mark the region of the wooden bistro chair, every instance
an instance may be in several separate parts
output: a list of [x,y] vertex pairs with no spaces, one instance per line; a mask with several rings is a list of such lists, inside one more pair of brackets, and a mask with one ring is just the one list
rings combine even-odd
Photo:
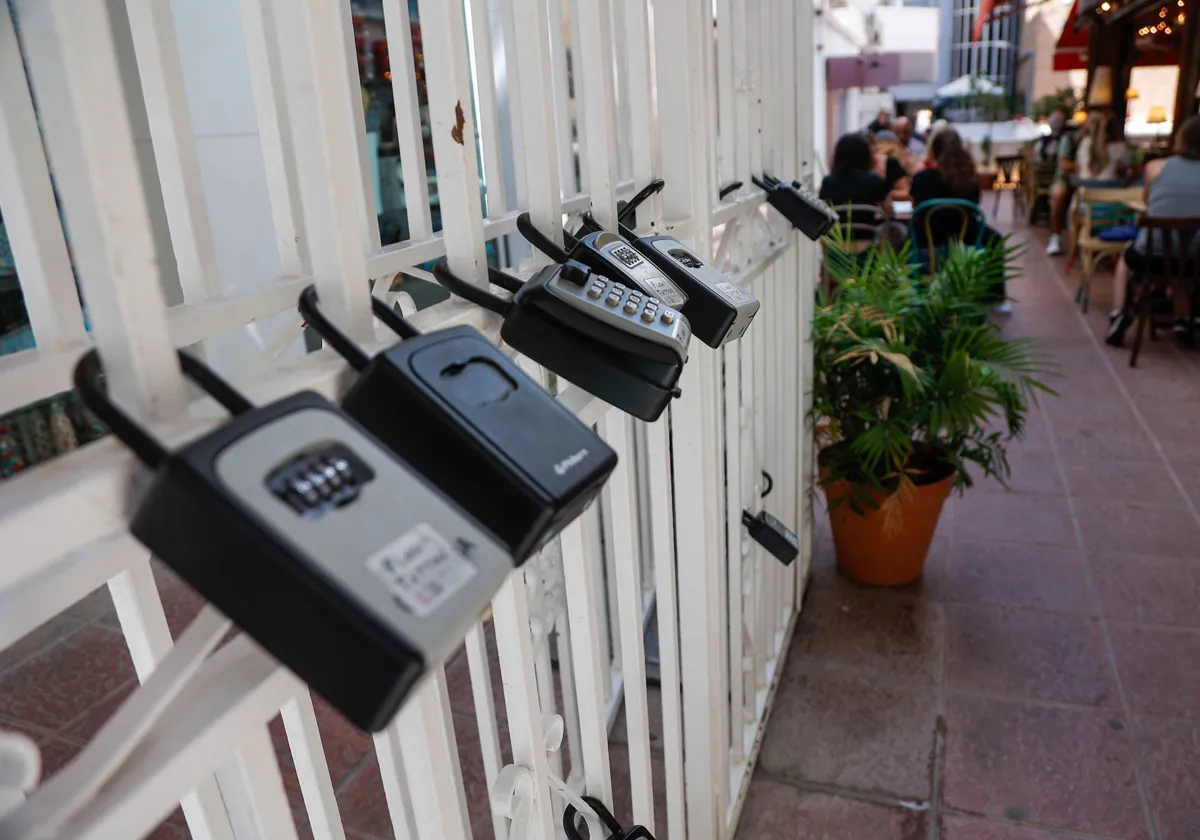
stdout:
[[835,279],[828,266],[835,261],[853,261],[861,264],[863,259],[861,255],[886,243],[896,247],[902,242],[906,232],[902,225],[888,218],[883,208],[872,205],[849,204],[834,208],[839,216],[838,227],[842,234],[842,242],[838,244],[826,243],[822,268],[822,289],[827,300],[836,292]]
[[997,169],[997,176],[993,186],[994,197],[993,212],[994,216],[998,214],[1002,193],[1011,191],[1013,198],[1013,217],[1018,218],[1024,214],[1024,193],[1021,176],[1022,164],[1022,156],[1018,155],[996,157],[995,162]]
[[1026,223],[1032,227],[1035,218],[1040,199],[1045,198],[1048,203],[1056,165],[1055,161],[1044,161],[1038,158],[1024,158],[1025,169],[1021,176],[1025,189]]
[[1087,313],[1090,300],[1090,286],[1098,261],[1107,256],[1120,257],[1130,240],[1104,238],[1105,232],[1124,227],[1131,227],[1136,223],[1135,215],[1123,202],[1141,198],[1141,187],[1098,187],[1082,186],[1078,190],[1076,208],[1072,218],[1072,243],[1067,265],[1072,264],[1076,255],[1080,257],[1081,275],[1075,298],[1083,312]]
[[[952,242],[980,247],[987,219],[978,204],[966,200],[945,198],[928,200],[915,207],[909,223],[909,234],[911,243],[910,262],[916,266],[923,276],[933,276],[936,272],[936,263],[939,255],[944,255]],[[973,221],[975,229],[972,241],[965,241]],[[935,238],[934,227],[935,218],[941,231],[941,236]]]
[[1197,270],[1199,261],[1190,257],[1189,252],[1200,230],[1200,217],[1147,217],[1141,218],[1140,227],[1148,232],[1148,251],[1154,255],[1147,258],[1145,270],[1136,275],[1138,281],[1131,307],[1136,319],[1134,340],[1130,357],[1130,367],[1136,367],[1145,329],[1149,326],[1152,341],[1156,339],[1154,304],[1169,291],[1176,296],[1183,295],[1188,302],[1188,329],[1194,332],[1194,317],[1196,310]]

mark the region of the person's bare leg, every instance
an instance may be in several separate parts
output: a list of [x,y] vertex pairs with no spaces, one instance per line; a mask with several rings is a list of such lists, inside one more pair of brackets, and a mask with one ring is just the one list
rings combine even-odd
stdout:
[[1116,268],[1113,274],[1112,289],[1113,311],[1118,312],[1127,308],[1126,294],[1128,286],[1129,272],[1128,266],[1123,257],[1117,260]]
[[1065,223],[1068,192],[1065,184],[1056,183],[1051,187],[1050,200],[1050,229],[1052,234],[1061,236]]
[[1057,255],[1062,253],[1061,237],[1064,226],[1068,200],[1068,190],[1065,184],[1057,182],[1052,185],[1050,193],[1050,239],[1047,249],[1047,255]]

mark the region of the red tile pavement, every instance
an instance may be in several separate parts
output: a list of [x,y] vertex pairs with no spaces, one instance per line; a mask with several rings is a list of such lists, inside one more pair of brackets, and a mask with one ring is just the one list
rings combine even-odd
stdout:
[[[826,525],[818,521],[813,574],[737,836],[746,840],[995,840],[1194,840],[1200,836],[1200,440],[1195,432],[1200,401],[1200,351],[1181,350],[1168,338],[1146,344],[1138,369],[1127,368],[1127,353],[1100,344],[1109,305],[1106,274],[1094,283],[1092,312],[1081,318],[1070,300],[1075,280],[1061,275],[1063,261],[1043,259],[1044,230],[1015,232],[1030,245],[1006,331],[1039,338],[1062,364],[1054,385],[1062,393],[1030,418],[1026,437],[1012,448],[1013,492],[983,485],[947,505],[923,580],[891,591],[861,587],[837,575]],[[101,590],[0,654],[0,727],[22,730],[38,741],[52,771],[72,757],[134,686],[134,675],[107,592]],[[369,740],[318,703],[319,724],[350,840],[390,838],[386,800]],[[461,654],[447,669],[475,837],[491,836],[466,661]],[[156,574],[172,630],[178,633],[200,607],[198,595],[160,567]],[[617,724],[612,751],[619,811],[629,809],[623,726]],[[273,731],[293,808],[303,807],[279,726]],[[154,833],[155,840],[179,840],[188,834],[178,811]],[[655,764],[655,787],[662,788],[661,760]]]
[[1200,352],[1181,349],[1167,336],[1145,345],[1138,369],[1127,368],[1128,352],[1102,344],[1109,302],[1107,273],[1094,282],[1092,311],[1081,317],[1071,301],[1077,276],[1062,276],[1063,260],[1043,258],[1044,233],[1019,226],[1014,233],[1030,247],[1022,262],[1026,275],[1012,284],[1014,311],[1003,323],[1008,334],[1035,336],[1060,360],[1059,399],[1048,401],[1031,420],[1026,438],[1011,449],[1013,494],[998,487],[975,487],[948,510],[923,581],[897,590],[864,588],[837,576],[828,537],[819,538],[807,602],[777,696],[739,836],[773,838],[971,840],[1196,840],[1200,835],[1200,439]]

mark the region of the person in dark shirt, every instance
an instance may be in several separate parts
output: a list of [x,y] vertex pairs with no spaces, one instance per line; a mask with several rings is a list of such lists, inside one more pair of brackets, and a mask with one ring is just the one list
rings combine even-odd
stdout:
[[[840,138],[835,147],[830,174],[823,179],[818,196],[832,205],[837,210],[851,204],[881,206],[892,190],[888,180],[873,171],[874,155],[870,140],[863,134],[848,134]],[[878,220],[878,214],[872,213],[869,219],[863,211],[848,220],[843,216],[844,221],[875,225]],[[867,232],[855,230],[852,238],[869,238]]]
[[867,130],[874,134],[884,130],[890,130],[892,121],[890,109],[882,108],[878,112],[876,118],[868,125]]
[[[965,200],[977,205],[982,197],[975,161],[964,146],[959,134],[953,128],[944,128],[936,133],[930,143],[930,150],[935,166],[917,172],[912,179],[911,192],[914,206],[919,208],[922,203],[935,199],[956,199]],[[944,246],[958,236],[962,219],[956,212],[943,211],[931,216],[929,227],[932,240],[928,245],[935,248]],[[982,245],[987,246],[1002,240],[1002,235],[985,224],[981,233],[977,228],[975,220],[971,219],[964,240],[968,244],[975,242],[977,235]],[[1005,312],[1010,311],[1004,287],[1002,283],[996,290],[997,310]],[[924,221],[918,217],[916,221],[919,242],[926,247]]]

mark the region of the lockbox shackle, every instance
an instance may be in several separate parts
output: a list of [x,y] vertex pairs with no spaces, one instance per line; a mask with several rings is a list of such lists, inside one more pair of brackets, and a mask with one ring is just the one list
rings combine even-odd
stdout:
[[[634,214],[639,206],[653,195],[662,191],[665,186],[665,180],[658,178],[654,178],[628,201],[622,203],[618,210],[617,220],[619,225]],[[627,235],[622,231],[622,236]]]
[[[148,467],[156,470],[168,457],[168,451],[138,423],[109,399],[100,382],[103,373],[98,351],[93,348],[83,355],[75,368],[73,376],[74,387],[84,403],[109,429],[128,448]],[[177,354],[182,373],[234,416],[253,411],[253,404],[200,360],[180,350]]]
[[[555,262],[561,264],[567,262],[570,258],[569,253],[561,247],[534,225],[528,211],[518,215],[517,228],[524,238],[545,255]],[[564,230],[564,237],[569,237],[572,248],[576,238]]]
[[782,182],[778,179],[764,171],[761,179],[751,174],[751,179],[753,183],[768,192],[778,187]]
[[[318,307],[319,299],[315,285],[310,285],[304,289],[300,296],[297,307],[299,312],[308,324],[354,369],[360,372],[367,367],[370,357],[347,336],[325,317]],[[372,313],[402,339],[418,337],[421,333],[409,322],[381,300],[372,294]]]
[[[437,281],[450,292],[491,312],[507,317],[512,307],[511,302],[501,298],[482,288],[457,277],[449,268],[448,258],[442,257],[433,265],[432,272]],[[488,267],[489,280],[502,288],[515,293],[523,283],[518,279],[496,269]]]
[[[604,825],[606,830],[612,833],[612,837],[618,837],[625,829],[601,801],[588,795],[583,795],[581,798],[601,821]],[[582,840],[577,824],[578,810],[574,804],[569,804],[563,814],[563,827],[568,840]]]

